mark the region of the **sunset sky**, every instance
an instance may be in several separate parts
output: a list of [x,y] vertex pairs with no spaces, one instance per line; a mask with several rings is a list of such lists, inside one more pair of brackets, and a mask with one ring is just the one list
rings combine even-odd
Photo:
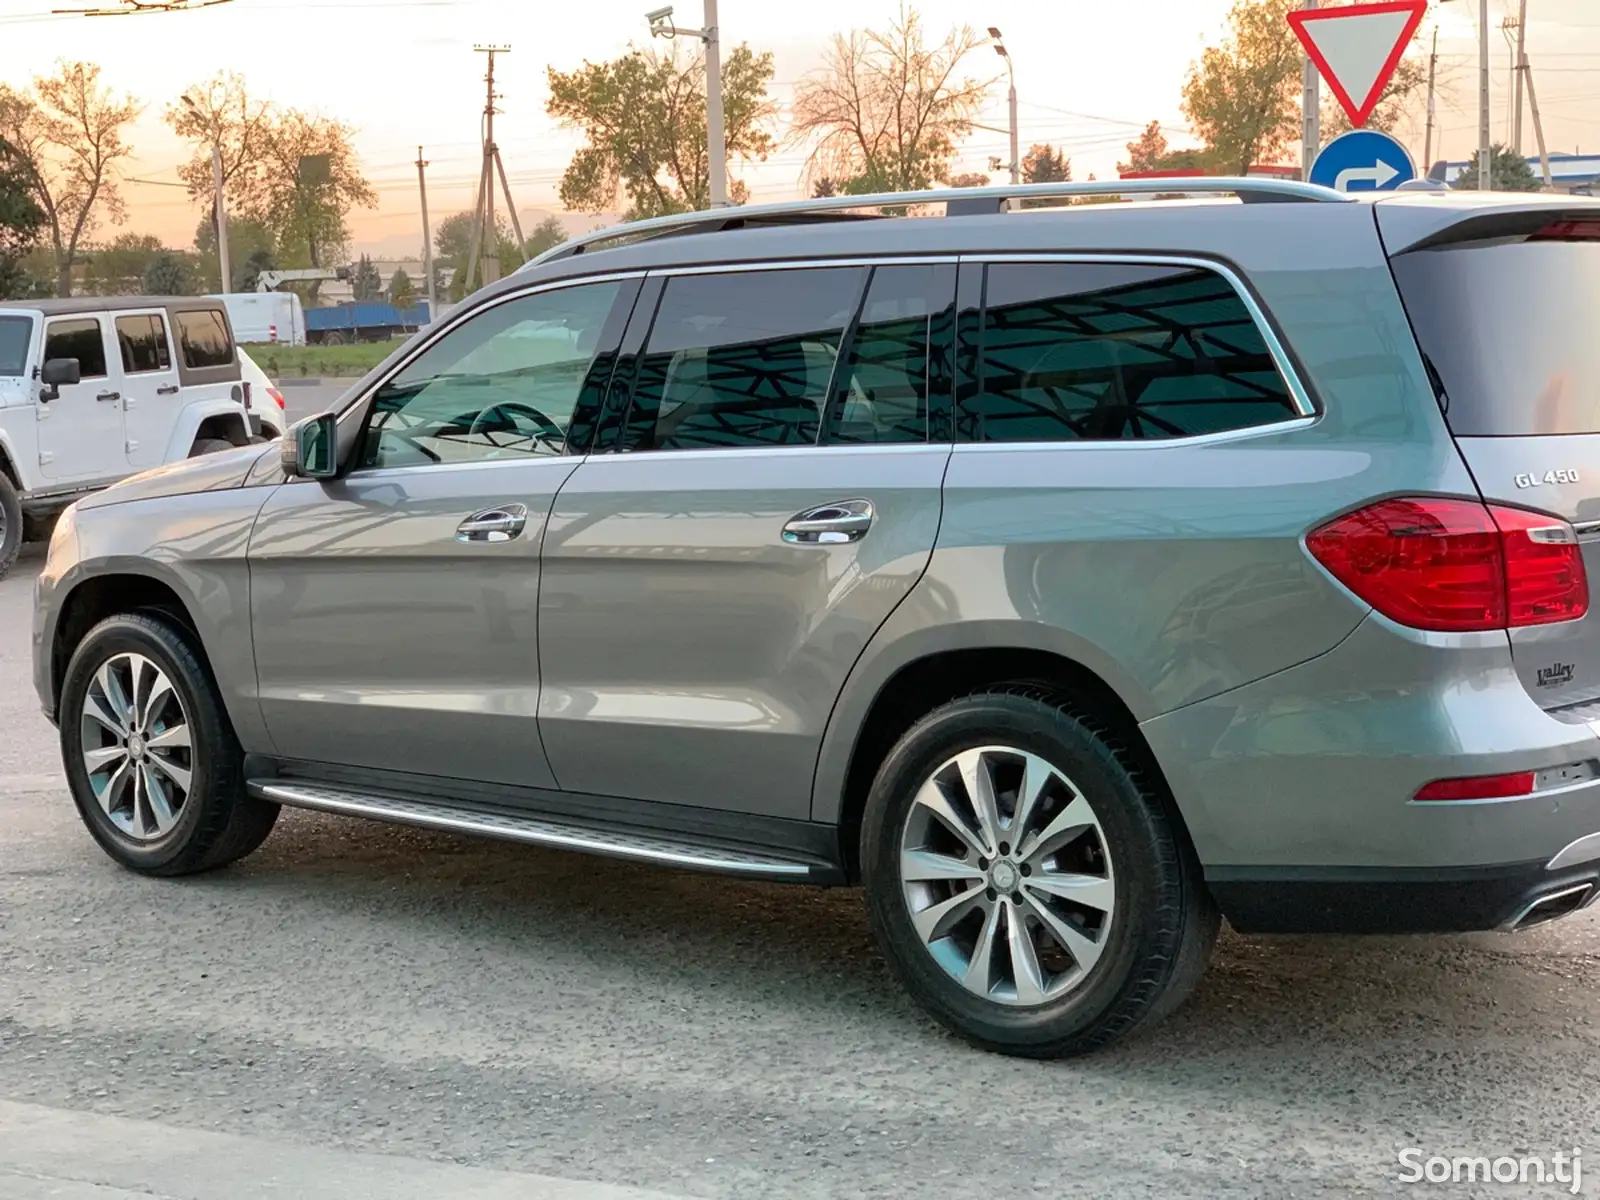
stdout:
[[[501,61],[499,139],[520,210],[555,208],[557,181],[579,135],[557,129],[545,113],[545,69],[612,57],[648,39],[642,13],[654,0],[590,0],[570,5],[527,0],[240,0],[205,11],[109,19],[49,16],[64,0],[0,0],[0,80],[18,86],[59,57],[98,62],[113,88],[132,93],[148,107],[132,134],[137,153],[126,173],[147,183],[128,183],[129,230],[158,234],[173,246],[188,245],[201,212],[173,183],[186,150],[163,125],[160,115],[184,88],[223,68],[240,71],[266,98],[332,115],[354,126],[366,173],[380,194],[379,208],[352,217],[356,246],[393,254],[421,248],[415,160],[418,143],[425,145],[434,219],[470,205],[476,178],[483,63],[473,43],[510,43],[515,50]],[[1220,31],[1230,0],[928,0],[916,6],[936,36],[960,22],[1001,27],[1016,63],[1023,144],[1052,141],[1072,155],[1076,177],[1114,175],[1116,159],[1145,122],[1159,118],[1181,145],[1180,86],[1189,63]],[[1529,49],[1552,150],[1600,149],[1600,0],[1530,0]],[[776,54],[775,100],[785,109],[796,81],[816,67],[829,35],[852,25],[881,25],[895,17],[896,0],[807,0],[799,4],[721,0],[724,44],[746,41]],[[1444,88],[1440,108],[1444,156],[1463,158],[1475,147],[1476,0],[1436,4]],[[766,164],[733,167],[761,201],[798,196],[805,149],[785,144]],[[1504,138],[1510,58],[1499,28],[1492,33],[1496,138]],[[963,149],[962,168],[983,169],[989,156],[1007,153],[1004,133],[979,131]],[[1002,60],[985,50],[969,61],[974,76],[1003,73]],[[1005,84],[998,83],[984,124],[1006,124]],[[700,0],[683,0],[675,18],[682,25],[699,24]],[[1491,0],[1491,21],[1497,25],[1513,0]],[[1410,138],[1421,157],[1421,123]]]

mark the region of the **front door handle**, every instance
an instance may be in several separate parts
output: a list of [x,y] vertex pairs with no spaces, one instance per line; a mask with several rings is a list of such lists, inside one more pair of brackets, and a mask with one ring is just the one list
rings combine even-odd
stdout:
[[805,545],[853,543],[862,539],[870,529],[875,519],[874,507],[869,500],[853,499],[820,506],[799,514],[784,525],[781,538],[787,543]]
[[472,544],[508,542],[524,533],[528,518],[528,511],[525,505],[514,503],[483,510],[468,517],[457,527],[456,538],[459,542]]
[[120,393],[116,391],[108,391],[97,394],[96,401],[105,402],[113,402],[121,399]]
[[179,393],[181,387],[175,385],[165,385],[157,388],[157,395],[171,395]]

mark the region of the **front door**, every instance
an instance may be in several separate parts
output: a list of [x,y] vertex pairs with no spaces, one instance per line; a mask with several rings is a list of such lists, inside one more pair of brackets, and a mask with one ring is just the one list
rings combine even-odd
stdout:
[[125,451],[128,465],[137,471],[163,463],[182,406],[181,389],[164,310],[112,314],[124,377],[122,403],[125,415]]
[[942,479],[950,454],[948,343],[956,268],[949,264],[754,270],[669,277],[636,366],[625,356],[617,374],[636,381],[617,453],[594,454],[576,471],[557,499],[545,545],[540,613],[542,737],[555,775],[567,791],[807,819],[815,764],[828,717],[850,669],[871,637],[922,575],[931,556],[940,517]]
[[41,475],[48,481],[65,485],[102,482],[128,474],[124,449],[121,365],[104,316],[88,315],[51,319],[46,324],[43,360],[78,359],[81,382],[60,387],[58,398],[39,404],[38,437]]
[[459,324],[376,391],[352,472],[328,484],[304,481],[283,485],[264,506],[251,539],[252,615],[262,714],[279,755],[294,760],[482,782],[549,787],[552,782],[537,730],[540,550],[553,497],[582,459],[565,444],[580,397],[602,387],[612,359],[601,352],[618,338],[638,281],[592,282],[525,294],[483,310]]

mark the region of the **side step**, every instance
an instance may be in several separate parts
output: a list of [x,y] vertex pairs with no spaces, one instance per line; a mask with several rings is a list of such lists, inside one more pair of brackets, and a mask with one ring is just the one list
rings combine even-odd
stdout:
[[566,824],[539,816],[507,811],[484,812],[439,802],[280,779],[249,780],[247,787],[252,794],[284,805],[430,829],[460,833],[689,869],[748,877],[804,882],[820,874],[811,864],[736,848],[698,845],[658,833],[623,830],[598,830]]

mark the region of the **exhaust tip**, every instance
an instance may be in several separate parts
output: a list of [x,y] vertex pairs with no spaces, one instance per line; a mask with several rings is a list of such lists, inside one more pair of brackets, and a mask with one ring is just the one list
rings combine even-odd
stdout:
[[1586,907],[1600,895],[1600,886],[1592,881],[1570,886],[1537,898],[1524,907],[1504,928],[1510,931],[1521,931],[1569,915]]

